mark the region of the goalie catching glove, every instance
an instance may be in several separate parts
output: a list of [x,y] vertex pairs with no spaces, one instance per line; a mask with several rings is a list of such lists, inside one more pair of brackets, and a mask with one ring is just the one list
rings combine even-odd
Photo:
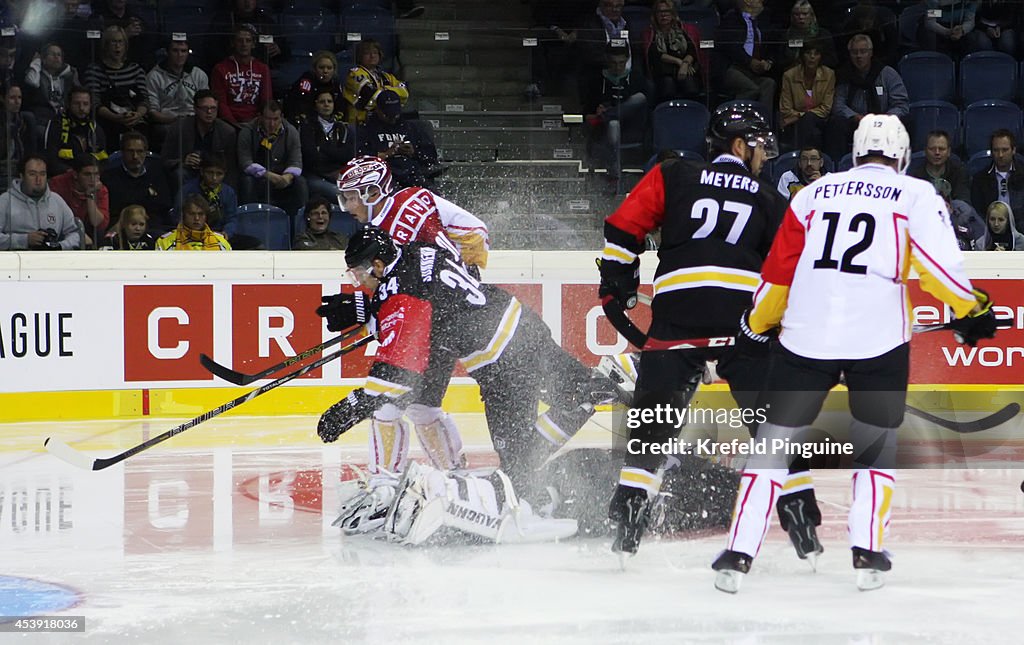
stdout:
[[959,343],[975,346],[979,340],[994,338],[998,323],[992,310],[992,302],[987,292],[976,287],[973,291],[978,303],[974,311],[964,317],[951,322],[950,327],[954,332],[954,336]]
[[354,326],[366,323],[370,317],[369,304],[364,293],[358,291],[352,294],[342,293],[322,297],[323,304],[316,309],[316,314],[326,319],[328,331],[339,332]]

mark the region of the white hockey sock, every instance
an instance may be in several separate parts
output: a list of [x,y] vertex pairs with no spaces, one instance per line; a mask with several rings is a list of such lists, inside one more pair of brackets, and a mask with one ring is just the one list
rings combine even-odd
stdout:
[[853,500],[849,513],[848,526],[851,547],[857,547],[878,552],[882,551],[889,524],[895,484],[895,471],[888,469],[860,469],[854,471],[852,476]]
[[413,424],[420,444],[432,465],[442,470],[450,470],[465,467],[465,458],[463,454],[461,437],[453,419],[440,408],[429,407],[418,404],[412,404],[406,408],[406,415]]
[[377,473],[383,470],[390,472],[402,472],[406,467],[409,445],[409,428],[401,418],[401,411],[390,402],[375,412],[371,421],[371,426],[369,436],[369,457],[368,470],[372,473]]

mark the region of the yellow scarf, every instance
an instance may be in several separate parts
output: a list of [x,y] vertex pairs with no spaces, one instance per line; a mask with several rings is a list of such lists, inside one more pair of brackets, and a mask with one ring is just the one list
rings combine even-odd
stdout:
[[221,250],[228,247],[222,242],[222,238],[214,232],[207,226],[201,231],[195,231],[180,225],[175,229],[175,240],[173,250]]

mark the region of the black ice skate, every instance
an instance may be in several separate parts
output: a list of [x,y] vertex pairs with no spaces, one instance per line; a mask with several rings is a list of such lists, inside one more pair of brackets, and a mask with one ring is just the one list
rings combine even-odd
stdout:
[[742,582],[743,576],[748,573],[752,564],[752,557],[742,552],[727,550],[721,553],[711,566],[717,573],[715,581],[715,588],[724,592],[733,594],[737,593]]
[[807,561],[815,572],[817,557],[825,550],[817,536],[814,520],[809,517],[806,511],[806,500],[799,498],[795,498],[779,506],[779,512],[787,519],[787,532],[799,558]]
[[647,492],[642,489],[619,485],[610,504],[609,518],[617,523],[616,536],[611,551],[625,555],[635,555],[642,537],[648,525],[650,505]]
[[890,570],[892,566],[889,555],[885,552],[879,552],[853,547],[852,549],[853,565],[857,573],[857,587],[862,591],[874,590],[884,585],[884,579],[882,573]]

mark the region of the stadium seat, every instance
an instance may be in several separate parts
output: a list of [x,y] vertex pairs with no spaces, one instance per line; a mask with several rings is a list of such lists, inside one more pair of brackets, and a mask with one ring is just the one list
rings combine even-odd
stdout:
[[[675,152],[683,159],[692,161],[703,162],[705,161],[703,155],[687,150],[676,150]],[[645,173],[652,169],[657,162],[658,156],[658,152],[657,154],[652,155],[645,165],[643,169]]]
[[837,172],[843,172],[849,170],[853,167],[853,160],[852,153],[848,153],[842,157],[838,165]]
[[630,42],[634,43],[638,43],[642,42],[644,31],[651,26],[651,7],[644,5],[628,5],[623,7],[622,11],[622,15],[626,23]]
[[[335,232],[350,238],[361,225],[352,215],[341,210],[339,206],[335,204],[330,207],[330,220],[328,229]],[[301,207],[297,212],[295,229],[296,235],[303,233],[307,228],[307,223],[304,213],[305,207]]]
[[211,3],[206,0],[178,0],[174,2],[161,3],[159,14],[162,25],[163,33],[170,34],[176,32],[182,32],[187,34],[190,46],[194,51],[208,36],[209,26],[214,13]]
[[[966,165],[967,170],[969,175],[973,177],[974,175],[987,169],[992,164],[990,151],[986,149],[971,155]],[[1014,166],[1024,166],[1024,156],[1018,153],[1014,155]]]
[[925,147],[928,133],[934,130],[943,130],[949,133],[951,138],[951,147],[955,150],[959,148],[960,142],[960,114],[956,106],[948,102],[931,100],[914,102],[909,105],[909,115],[910,125],[909,132],[912,150],[921,150]]
[[719,23],[719,13],[712,7],[705,8],[687,7],[682,7],[679,11],[679,16],[682,22],[696,25],[702,39],[713,39]]
[[1012,101],[1017,95],[1018,66],[1016,60],[1007,54],[995,51],[982,51],[967,55],[960,63],[960,97],[965,106],[980,100],[993,99]]
[[334,14],[319,8],[294,8],[284,13],[281,17],[281,26],[282,34],[287,37],[293,48],[297,46],[304,50],[311,51],[327,50],[332,51],[338,47],[335,31],[337,23],[337,18]]
[[686,150],[700,154],[706,150],[705,135],[710,116],[706,107],[698,102],[686,100],[664,101],[655,107],[652,116],[653,144],[655,152],[669,149]]
[[1016,105],[1007,101],[991,100],[974,102],[966,107],[963,115],[964,133],[964,144],[966,153],[969,157],[977,152],[988,149],[990,134],[997,129],[1004,128],[1013,132],[1016,139],[1020,140],[1021,120],[1021,109]]
[[939,52],[917,51],[904,56],[899,63],[899,72],[907,89],[910,101],[937,100],[954,101],[956,71],[954,63],[950,57]]
[[236,212],[235,224],[235,234],[251,236],[259,240],[265,249],[274,251],[291,249],[291,224],[290,219],[283,209],[269,204],[255,203],[241,205]]
[[380,42],[384,55],[379,67],[388,71],[395,70],[395,59],[398,55],[398,42],[396,32],[395,18],[393,12],[358,6],[342,10],[340,17],[340,33],[342,41],[341,46],[337,50],[349,49],[357,43],[347,41],[348,34],[359,34],[359,40],[373,39]]

